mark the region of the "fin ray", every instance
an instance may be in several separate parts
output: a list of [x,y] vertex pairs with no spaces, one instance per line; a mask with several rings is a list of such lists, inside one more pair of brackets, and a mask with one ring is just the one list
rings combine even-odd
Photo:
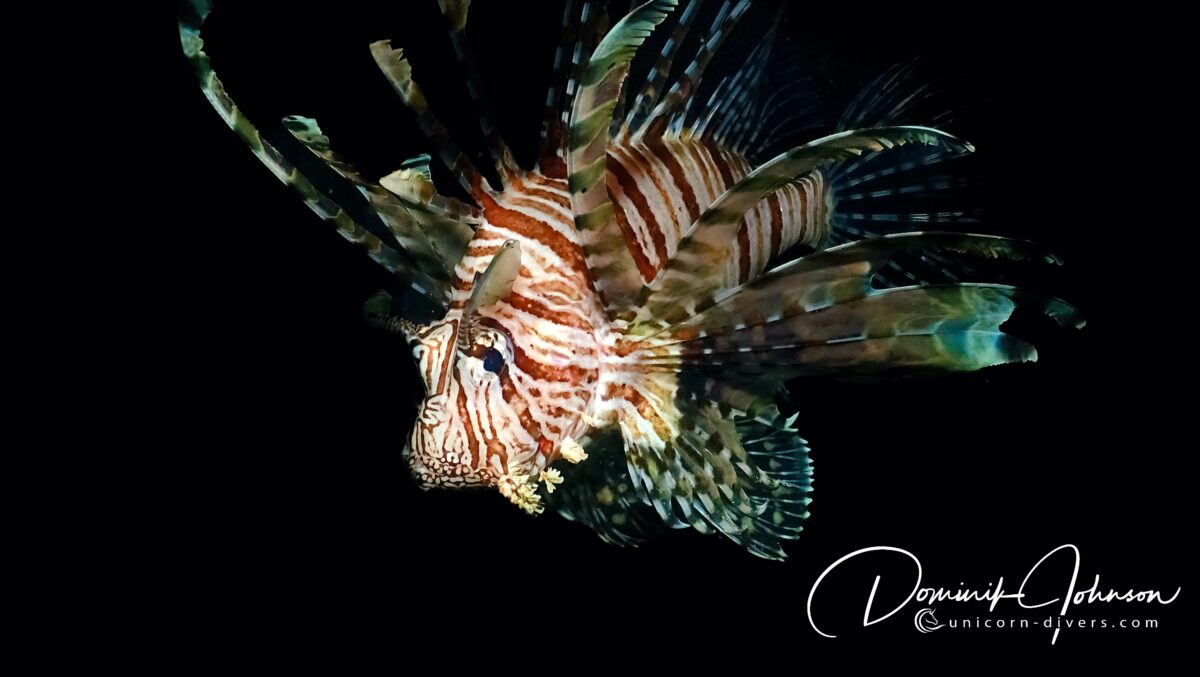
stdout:
[[236,133],[271,173],[298,193],[309,208],[322,219],[332,224],[342,237],[364,248],[372,259],[395,275],[406,286],[420,296],[439,304],[446,300],[438,283],[421,272],[406,254],[393,248],[348,215],[342,207],[316,188],[281,152],[263,138],[257,128],[241,112],[226,92],[222,83],[212,68],[210,59],[204,51],[201,27],[209,12],[209,3],[202,0],[193,0],[185,4],[180,16],[179,27],[182,49],[195,71],[204,95],[227,125]]
[[473,196],[485,190],[486,183],[476,167],[453,141],[448,131],[431,111],[424,95],[412,76],[412,67],[404,56],[402,49],[392,48],[390,41],[384,40],[370,44],[370,49],[375,62],[406,106],[416,115],[419,126],[436,148],[440,158],[466,193]]
[[341,176],[353,184],[368,201],[402,247],[417,263],[426,274],[443,281],[448,287],[454,268],[465,252],[473,233],[471,227],[452,219],[439,219],[437,224],[429,223],[430,218],[420,219],[393,194],[381,186],[363,178],[356,168],[332,150],[329,139],[323,133],[315,119],[298,116],[290,116],[284,119],[284,125],[294,138]]
[[574,98],[568,149],[568,180],[573,213],[592,278],[610,314],[624,307],[630,295],[642,285],[642,279],[620,229],[605,184],[605,167],[612,113],[636,51],[676,5],[677,0],[653,0],[637,7],[617,23],[597,47],[582,73],[579,92]]

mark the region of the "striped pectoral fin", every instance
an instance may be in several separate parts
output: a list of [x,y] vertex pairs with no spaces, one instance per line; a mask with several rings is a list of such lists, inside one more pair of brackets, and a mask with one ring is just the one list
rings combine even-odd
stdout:
[[862,297],[808,309],[796,305],[772,318],[742,318],[734,325],[729,317],[716,314],[675,330],[678,338],[657,340],[658,353],[645,362],[682,369],[695,363],[705,370],[735,367],[764,370],[783,369],[805,374],[824,372],[852,378],[902,367],[924,370],[967,371],[1004,363],[1036,360],[1036,352],[1026,342],[1004,334],[1000,329],[1018,307],[1030,308],[1054,319],[1063,327],[1081,326],[1083,320],[1076,309],[1061,300],[1004,285],[962,284],[872,291]]
[[730,262],[737,233],[746,211],[775,191],[827,162],[885,149],[912,142],[963,147],[970,146],[946,133],[923,127],[910,126],[871,129],[835,134],[788,151],[756,169],[721,195],[696,221],[683,236],[672,260],[639,295],[638,320],[646,320],[677,315],[679,308],[704,306],[726,288],[725,271]]
[[458,59],[467,79],[468,91],[476,110],[480,127],[502,180],[507,183],[510,177],[519,172],[510,150],[501,136],[491,103],[486,95],[479,73],[478,62],[466,34],[466,29],[470,0],[439,0],[439,5],[449,24],[450,35]]
[[621,427],[625,437],[630,470],[643,500],[654,506],[668,526],[689,525],[703,533],[719,532],[759,557],[783,560],[782,542],[797,539],[807,516],[812,473],[807,445],[785,421],[740,413],[726,406],[679,391],[673,402],[671,433],[663,437],[659,422],[643,420],[644,412],[623,417]]
[[930,232],[898,234],[841,245],[781,265],[746,284],[665,312],[660,318],[646,317],[631,325],[629,332],[638,342],[654,337],[656,342],[723,333],[730,330],[759,325],[864,297],[873,291],[872,281],[880,270],[902,255],[918,252],[943,252],[961,256],[1058,264],[1059,258],[1044,247],[1033,242],[986,235]]
[[613,27],[596,48],[582,73],[579,90],[574,99],[569,136],[567,166],[573,214],[593,280],[611,316],[628,310],[631,297],[644,283],[626,244],[605,185],[608,136],[614,110],[632,59],[646,38],[676,4],[676,0],[653,0],[634,9]]
[[544,174],[562,176],[556,172],[552,172],[551,165],[557,166],[564,160],[561,156],[563,133],[562,116],[567,107],[564,103],[572,71],[572,53],[579,29],[576,7],[577,0],[567,0],[563,11],[559,42],[556,48],[553,64],[554,73],[545,100],[545,110],[540,135],[538,158],[539,166]]
[[653,371],[735,372],[777,379],[817,373],[856,380],[903,370],[905,374],[918,375],[939,371],[968,371],[1005,363],[1036,360],[1036,350],[1027,342],[1002,332],[1001,327],[1020,307],[1043,314],[1067,328],[1084,326],[1084,319],[1077,309],[1061,300],[1005,285],[985,284],[954,284],[884,289],[873,289],[870,279],[899,252],[926,250],[1058,262],[1052,254],[1032,243],[996,237],[942,233],[916,233],[859,242],[832,249],[784,265],[750,284],[731,290],[709,308],[668,328],[651,329],[642,341],[640,364]]
[[642,85],[626,115],[618,135],[622,139],[627,139],[631,129],[639,128],[662,94],[664,86],[670,74],[675,57],[687,36],[693,21],[703,0],[690,0],[678,20],[671,35],[664,44],[660,54],[653,67],[644,80]]
[[851,381],[898,374],[918,376],[945,371],[969,371],[1006,363],[1036,360],[1036,350],[1028,343],[1001,330],[1014,311],[1023,308],[1046,315],[1063,327],[1083,327],[1084,317],[1065,301],[1009,286],[989,284],[953,284],[876,290],[870,283],[876,272],[901,252],[946,251],[963,255],[1059,262],[1053,254],[1033,243],[991,236],[944,233],[910,233],[854,243],[823,251],[781,266],[761,278],[726,293],[693,316],[676,321],[645,322],[632,328],[641,335],[635,356],[642,367],[652,373],[739,375],[747,379],[776,382],[804,375],[826,375]]
[[441,263],[451,272],[465,254],[474,233],[472,225],[483,222],[482,210],[456,199],[438,194],[431,179],[428,166],[429,155],[421,155],[403,162],[401,168],[382,178],[379,185],[390,195],[383,196],[373,191],[374,200],[389,226],[395,232],[402,229],[410,233],[416,225]]
[[594,431],[581,441],[588,456],[586,462],[576,464],[561,463],[556,466],[562,474],[563,482],[555,491],[546,497],[547,505],[569,520],[580,522],[594,530],[600,538],[609,543],[625,546],[635,546],[664,530],[665,526],[655,513],[654,509],[644,503],[636,490],[629,474],[622,437],[618,429],[611,428]]
[[477,225],[483,221],[483,212],[477,207],[464,203],[457,199],[439,194],[433,182],[429,166],[430,158],[429,154],[422,154],[404,161],[398,169],[380,179],[380,185],[397,197],[409,208],[458,221],[464,224]]
[[574,103],[579,91],[580,82],[594,49],[608,31],[607,0],[568,0],[564,11],[562,29],[562,41],[556,53],[554,64],[554,78],[546,100],[546,116],[543,126],[538,162],[541,172],[549,177],[567,179],[568,136]]
[[907,334],[878,338],[860,338],[824,343],[763,348],[754,350],[705,355],[696,368],[717,373],[734,368],[747,377],[755,375],[792,378],[807,376],[822,376],[853,382],[896,377],[915,378],[945,372],[972,371],[1005,364],[1037,361],[1037,350],[1025,340],[1000,331],[967,330],[922,334]]
[[[782,346],[799,341],[838,341],[857,337],[870,338],[899,334],[998,328],[1018,306],[1042,313],[1066,327],[1079,327],[1083,321],[1077,309],[1061,300],[1006,285],[965,283],[868,291],[864,296],[839,300],[837,294],[823,295],[827,300],[815,304],[791,303],[782,298],[778,312],[768,318],[762,314],[732,315],[715,309],[675,328],[677,342],[717,349],[720,344],[733,349],[758,345]],[[783,297],[788,291],[777,289],[775,293]]]
[[404,56],[402,49],[393,49],[388,40],[371,43],[370,48],[375,62],[401,99],[417,118],[418,124],[426,136],[434,145],[441,159],[465,191],[472,196],[486,190],[486,183],[476,167],[453,141],[447,129],[429,108],[428,102],[413,77],[412,66]]
[[342,237],[363,247],[372,259],[396,275],[405,289],[427,298],[432,304],[439,301],[438,281],[423,272],[407,253],[397,250],[348,215],[343,208],[319,190],[277,149],[263,138],[258,129],[238,108],[213,70],[201,36],[201,28],[210,10],[209,2],[193,0],[185,5],[178,21],[182,48],[198,78],[202,92],[219,115],[246,144],[255,156],[280,180],[295,190],[311,210],[324,220],[332,224]]
[[641,124],[632,133],[633,137],[659,138],[670,124],[680,117],[687,117],[687,110],[693,101],[707,67],[726,39],[750,6],[750,0],[726,0],[719,11],[696,56]]
[[298,116],[290,116],[284,119],[285,126],[299,142],[341,176],[352,183],[370,203],[372,207],[406,253],[410,255],[426,275],[442,282],[439,293],[448,298],[453,270],[465,252],[473,233],[470,227],[455,219],[434,214],[415,214],[395,195],[376,183],[366,180],[352,164],[333,151],[328,137],[324,135],[315,119]]

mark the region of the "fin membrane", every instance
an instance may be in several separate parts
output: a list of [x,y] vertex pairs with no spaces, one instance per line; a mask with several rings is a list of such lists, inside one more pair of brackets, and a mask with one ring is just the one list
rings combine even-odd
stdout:
[[701,390],[680,389],[665,420],[657,420],[646,410],[624,416],[621,423],[630,475],[642,499],[651,505],[666,524],[676,528],[689,526],[703,533],[720,533],[761,558],[784,560],[783,542],[797,539],[807,516],[812,476],[807,444],[764,398],[754,398],[756,415],[713,400]]
[[561,463],[556,466],[562,473],[564,480],[555,492],[545,497],[547,505],[569,520],[580,522],[594,530],[601,539],[608,543],[625,546],[635,546],[665,530],[665,526],[651,507],[644,503],[629,475],[620,432],[614,428],[595,430],[581,442],[588,455],[588,462],[577,464]]
[[1065,327],[1083,327],[1083,316],[1066,302],[1004,285],[984,284],[957,284],[877,290],[870,285],[872,277],[899,254],[916,251],[947,251],[955,254],[1058,262],[1054,255],[1032,243],[991,236],[944,233],[913,233],[857,242],[810,255],[777,268],[757,280],[730,291],[690,316],[676,314],[642,343],[641,364],[655,370],[735,370],[742,375],[759,374],[778,380],[806,374],[825,373],[850,377],[872,375],[902,367],[920,370],[972,370],[1002,363],[1037,359],[1032,346],[999,330],[1017,307],[1039,311]]

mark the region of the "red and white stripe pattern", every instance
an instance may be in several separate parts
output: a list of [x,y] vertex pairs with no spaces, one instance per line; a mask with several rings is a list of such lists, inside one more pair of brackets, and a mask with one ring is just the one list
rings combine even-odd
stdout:
[[[573,219],[565,177],[551,177],[536,171],[514,176],[502,191],[477,190],[484,217],[455,273],[453,297],[446,318],[422,332],[415,349],[427,391],[407,452],[417,478],[424,486],[494,485],[512,477],[534,477],[560,456],[563,441],[579,437],[595,424],[612,425],[625,407],[642,408],[644,399],[661,399],[661,393],[639,392],[652,384],[636,377],[637,362],[619,354],[620,325],[611,325],[592,282]],[[684,234],[713,201],[751,170],[744,158],[717,145],[683,136],[609,146],[606,183],[628,248],[647,284],[670,259]],[[813,172],[778,191],[746,213],[727,273],[728,287],[757,275],[781,252],[798,243],[818,247],[828,234],[828,195],[822,174]],[[478,346],[459,346],[457,331],[476,279],[503,243],[512,239],[521,245],[521,269],[509,297],[484,309]],[[477,353],[481,347],[493,347],[504,357],[504,366],[496,375],[486,371]]]
[[[746,176],[751,168],[745,158],[716,144],[668,136],[609,148],[606,186],[615,205],[617,219],[633,254],[644,282],[648,284],[676,253],[678,243],[696,220],[722,193]],[[829,197],[822,173],[814,172],[771,194],[744,215],[725,280],[732,286],[754,277],[784,250],[796,244],[818,247],[828,235]]]

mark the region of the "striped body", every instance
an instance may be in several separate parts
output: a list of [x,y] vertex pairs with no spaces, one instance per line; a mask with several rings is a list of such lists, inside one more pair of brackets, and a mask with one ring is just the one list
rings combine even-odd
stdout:
[[[663,137],[647,143],[615,144],[608,151],[607,187],[616,207],[615,213],[626,240],[637,242],[630,248],[644,282],[648,284],[673,257],[685,232],[718,197],[745,177],[752,169],[744,157],[717,145],[688,138]],[[755,277],[784,250],[798,244],[818,249],[827,237],[831,197],[820,171],[815,171],[782,188],[746,212],[735,237],[734,254],[728,261],[725,280],[730,287]]]
[[[581,437],[591,423],[612,424],[626,406],[638,407],[658,395],[643,391],[637,363],[621,356],[621,324],[610,324],[592,286],[571,213],[567,180],[532,171],[515,178],[503,191],[489,192],[481,199],[484,217],[455,273],[454,295],[446,318],[425,332],[417,350],[429,397],[422,407],[405,453],[422,485],[493,485],[510,474],[533,476],[557,460],[561,440]],[[627,247],[648,284],[673,255],[685,231],[703,209],[750,171],[746,159],[717,145],[685,137],[611,146],[608,152],[607,187],[619,206],[617,213]],[[755,276],[778,254],[797,243],[818,248],[828,233],[829,195],[819,170],[783,188],[746,213],[737,236],[737,255],[730,260],[725,277],[730,288]],[[484,311],[490,331],[486,340],[501,347],[507,366],[496,378],[481,376],[478,361],[449,355],[456,349],[454,329],[470,296],[475,276],[486,270],[495,251],[509,239],[521,243],[522,267],[509,298]]]

